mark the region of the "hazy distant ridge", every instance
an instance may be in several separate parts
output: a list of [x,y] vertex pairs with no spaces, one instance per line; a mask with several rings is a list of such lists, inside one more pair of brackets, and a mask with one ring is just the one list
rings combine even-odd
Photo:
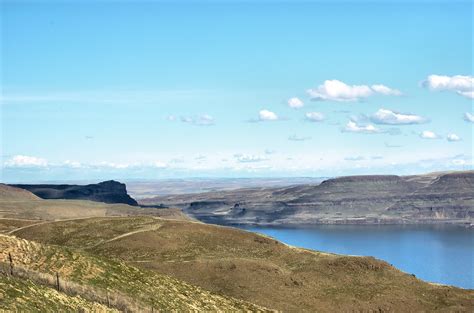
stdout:
[[225,224],[253,224],[268,225],[338,223],[452,223],[472,224],[474,216],[474,171],[438,173],[410,176],[382,175],[350,176],[325,180],[320,185],[302,185],[278,188],[258,188],[229,191],[159,197],[142,200],[143,204],[162,204],[183,208],[187,214],[204,221]]

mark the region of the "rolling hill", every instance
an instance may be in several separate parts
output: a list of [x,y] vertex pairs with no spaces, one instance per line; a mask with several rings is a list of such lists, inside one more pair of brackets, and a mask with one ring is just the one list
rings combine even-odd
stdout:
[[[8,260],[8,254],[12,255],[14,265],[12,276],[5,270],[0,276],[0,310],[42,310],[55,311],[85,309],[96,311],[116,310],[137,312],[160,311],[191,311],[195,310],[208,311],[222,310],[227,311],[254,311],[258,312],[269,311],[261,307],[240,300],[218,295],[168,276],[131,266],[122,262],[65,247],[51,246],[0,234],[0,260]],[[60,290],[54,290],[56,274],[60,277]],[[2,269],[6,269],[8,264],[3,263]]]
[[368,257],[355,257],[323,253],[288,246],[268,237],[232,228],[204,224],[196,222],[168,220],[150,217],[105,217],[51,222],[34,225],[12,232],[15,236],[49,245],[65,247],[103,258],[111,258],[146,271],[168,275],[217,294],[239,299],[271,309],[293,312],[310,311],[328,312],[339,311],[401,311],[408,312],[431,311],[450,311],[469,312],[474,306],[474,291],[426,283],[411,275],[401,272],[385,262]]

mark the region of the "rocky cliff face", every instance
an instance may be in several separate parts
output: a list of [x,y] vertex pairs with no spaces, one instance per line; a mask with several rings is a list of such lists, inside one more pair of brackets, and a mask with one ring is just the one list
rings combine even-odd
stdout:
[[403,212],[406,214],[410,214],[415,217],[429,217],[435,219],[474,219],[474,172],[469,173],[457,173],[441,176],[425,187],[417,189],[416,191],[407,195],[388,208],[388,212]]
[[203,221],[224,224],[249,224],[272,225],[336,223],[463,223],[472,224],[474,217],[474,171],[414,176],[405,177],[390,175],[356,176],[344,177],[327,180],[318,185],[305,185],[282,188],[244,189],[231,191],[155,198],[146,200],[146,204],[161,203],[182,208],[190,215]]
[[136,201],[128,195],[125,184],[111,180],[112,181],[107,181],[96,184],[82,185],[58,185],[48,184],[28,185],[24,184],[12,185],[11,186],[27,190],[39,197],[45,199],[63,199],[86,200],[109,203],[122,203],[135,206],[138,205]]

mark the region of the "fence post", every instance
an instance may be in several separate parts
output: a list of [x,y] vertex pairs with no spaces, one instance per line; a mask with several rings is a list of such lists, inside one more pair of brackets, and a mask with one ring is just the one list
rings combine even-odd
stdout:
[[13,259],[11,253],[9,252],[8,254],[10,266],[10,273],[12,277],[13,275]]
[[106,294],[107,306],[110,307],[111,306],[110,302],[109,293],[108,289],[106,290]]
[[57,291],[60,291],[60,287],[59,274],[60,273],[56,272],[56,283]]

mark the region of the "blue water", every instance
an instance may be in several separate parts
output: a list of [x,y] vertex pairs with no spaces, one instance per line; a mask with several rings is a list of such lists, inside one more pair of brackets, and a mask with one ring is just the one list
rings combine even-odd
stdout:
[[244,229],[268,235],[290,245],[316,250],[341,254],[372,256],[384,260],[405,272],[412,274],[426,281],[474,289],[474,230],[461,227],[424,225],[420,226],[390,225],[375,226],[357,225],[319,225],[306,228],[240,227]]

